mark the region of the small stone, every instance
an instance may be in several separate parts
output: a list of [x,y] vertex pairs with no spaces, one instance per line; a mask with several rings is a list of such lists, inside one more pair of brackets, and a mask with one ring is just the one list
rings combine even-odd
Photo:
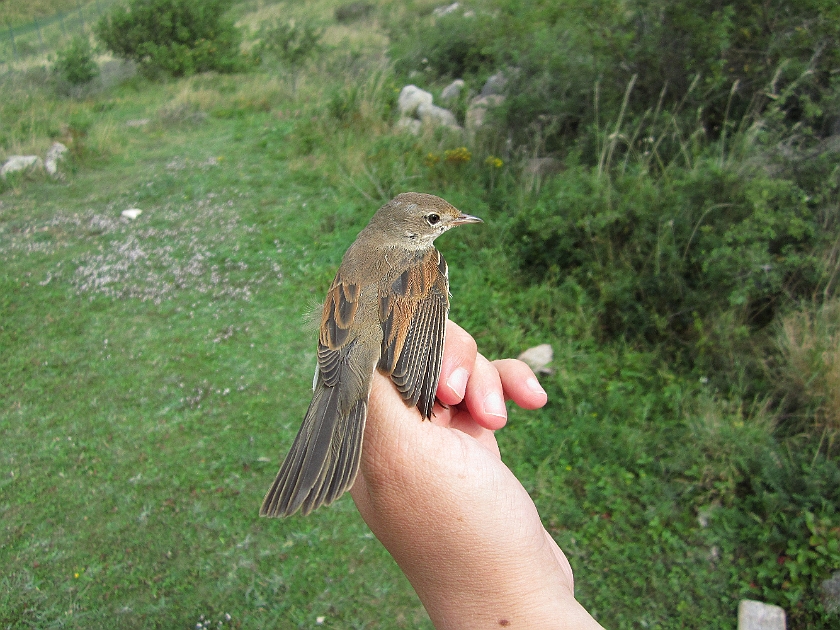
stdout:
[[121,216],[125,217],[131,220],[135,220],[142,214],[142,210],[135,208],[131,208],[125,210],[121,212]]
[[49,175],[60,180],[62,178],[62,174],[58,171],[58,163],[63,160],[65,155],[68,151],[68,148],[63,144],[59,142],[53,142],[45,157],[44,164],[45,169]]
[[738,630],[785,630],[786,626],[786,617],[784,609],[780,607],[752,600],[743,600],[739,603],[738,612]]
[[536,374],[550,374],[554,371],[547,367],[553,360],[553,347],[549,344],[542,344],[526,350],[519,355],[518,359],[529,365]]
[[830,579],[824,580],[821,584],[821,599],[824,607],[829,614],[835,614],[840,613],[840,571],[835,571]]
[[441,94],[441,98],[445,103],[458,98],[465,84],[465,82],[461,79],[456,79],[445,88],[443,90]]
[[141,127],[147,125],[151,120],[147,118],[143,118],[141,119],[133,119],[126,122],[125,125],[129,127]]
[[459,2],[455,2],[449,5],[445,5],[438,7],[433,10],[433,15],[436,17],[442,17],[451,13],[455,11],[459,8]]
[[9,173],[40,169],[44,166],[40,156],[30,155],[24,156],[20,155],[14,155],[9,157],[0,170],[0,175],[4,180]]

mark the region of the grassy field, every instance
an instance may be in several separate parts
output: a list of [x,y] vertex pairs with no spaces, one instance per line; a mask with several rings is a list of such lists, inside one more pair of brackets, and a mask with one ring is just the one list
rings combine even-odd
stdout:
[[[325,51],[296,76],[267,65],[240,75],[205,74],[156,84],[117,61],[101,57],[102,78],[74,96],[61,95],[44,67],[19,68],[0,79],[4,94],[0,155],[43,153],[56,138],[71,147],[63,182],[37,174],[9,178],[0,189],[0,440],[0,625],[4,628],[431,628],[428,617],[403,575],[363,523],[348,496],[306,518],[259,520],[257,510],[309,402],[316,336],[310,315],[323,297],[345,249],[378,206],[399,191],[434,192],[487,222],[479,229],[444,236],[438,243],[452,269],[453,319],[468,329],[489,357],[514,356],[531,345],[548,342],[555,348],[554,373],[544,379],[550,404],[536,413],[514,410],[499,439],[505,460],[522,480],[575,570],[579,600],[608,628],[734,628],[741,596],[784,603],[794,627],[829,627],[838,617],[814,612],[814,585],[838,568],[837,465],[801,436],[783,440],[777,433],[777,418],[762,399],[733,398],[700,373],[677,369],[661,354],[638,344],[602,341],[589,296],[574,286],[523,281],[505,243],[513,217],[539,201],[540,183],[522,177],[515,158],[495,167],[493,146],[471,146],[475,156],[467,165],[441,158],[467,141],[458,134],[401,135],[392,129],[399,83],[385,55],[384,18],[409,10],[384,3],[378,16],[346,25],[334,22],[332,2],[297,4],[250,2],[236,6],[238,23],[249,30],[278,15],[315,20],[324,27]],[[135,221],[120,216],[128,207],[143,210]],[[556,177],[558,188],[573,180],[571,173]]]

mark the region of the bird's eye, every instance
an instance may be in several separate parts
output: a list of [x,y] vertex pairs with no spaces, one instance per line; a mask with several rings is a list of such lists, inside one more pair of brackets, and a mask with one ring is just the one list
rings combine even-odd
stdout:
[[427,220],[430,225],[435,225],[440,222],[440,217],[438,214],[432,213],[426,216]]

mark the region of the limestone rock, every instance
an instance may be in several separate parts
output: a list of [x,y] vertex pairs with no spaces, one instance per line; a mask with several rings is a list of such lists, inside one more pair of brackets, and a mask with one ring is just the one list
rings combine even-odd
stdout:
[[550,374],[554,371],[547,367],[553,360],[553,347],[549,344],[542,344],[526,350],[519,355],[518,359],[529,365],[536,374]]
[[9,173],[22,172],[43,168],[43,162],[39,156],[31,155],[21,156],[23,155],[11,155],[0,169],[0,175],[4,180]]
[[414,85],[407,85],[402,89],[398,98],[398,107],[401,117],[413,117],[420,105],[432,105],[433,101],[432,94],[421,89]]
[[131,208],[125,210],[121,212],[121,216],[122,216],[131,220],[137,219],[142,213],[142,210],[135,208]]
[[44,162],[45,169],[50,176],[57,179],[63,178],[63,174],[58,171],[59,162],[63,160],[65,155],[68,151],[68,148],[63,144],[59,142],[54,142],[46,154]]
[[461,92],[465,84],[465,82],[461,79],[456,79],[445,88],[443,90],[441,94],[441,99],[446,102],[457,99]]
[[738,630],[785,630],[786,626],[786,618],[785,611],[780,607],[752,600],[743,600],[739,603],[738,612]]
[[835,571],[830,579],[824,580],[821,584],[821,599],[824,607],[829,614],[836,614],[840,613],[840,571]]
[[424,124],[428,124],[434,126],[445,126],[453,128],[459,128],[455,117],[453,113],[447,109],[436,106],[432,104],[421,104],[417,109],[417,113]]
[[433,97],[430,93],[423,90],[414,85],[407,85],[401,90],[398,100],[398,106],[400,113],[400,118],[396,124],[396,128],[416,135],[419,134],[423,125],[430,127],[446,126],[455,129],[460,129],[453,113],[447,109],[433,105]]
[[442,17],[449,14],[455,12],[459,7],[459,2],[455,2],[448,5],[439,6],[433,10],[433,15],[436,17]]
[[501,70],[488,78],[483,87],[480,94],[481,97],[503,95],[507,83],[507,79]]

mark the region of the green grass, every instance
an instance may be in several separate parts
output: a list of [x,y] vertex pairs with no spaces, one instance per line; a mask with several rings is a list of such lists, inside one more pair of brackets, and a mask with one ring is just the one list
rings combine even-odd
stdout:
[[[486,225],[439,239],[451,268],[454,319],[466,327],[489,357],[514,356],[531,345],[549,341],[555,348],[554,373],[544,378],[551,402],[540,412],[511,411],[509,427],[498,434],[503,454],[535,500],[546,525],[571,558],[580,601],[608,628],[734,628],[738,598],[749,597],[785,604],[791,627],[831,627],[833,619],[819,611],[813,586],[838,566],[837,467],[802,436],[779,437],[765,402],[723,395],[705,375],[677,369],[651,347],[603,341],[591,296],[571,281],[526,282],[504,245],[513,217],[540,201],[538,190],[519,179],[515,154],[497,171],[483,162],[492,147],[476,146],[470,164],[426,164],[426,158],[464,145],[458,135],[396,136],[390,130],[398,82],[381,54],[386,41],[375,18],[347,26],[330,24],[333,2],[294,5],[295,16],[327,24],[328,51],[296,79],[267,68],[236,76],[204,75],[156,85],[136,77],[101,81],[74,98],[60,96],[45,70],[23,70],[2,78],[10,98],[1,106],[0,154],[43,152],[55,138],[71,147],[66,180],[58,183],[36,173],[0,184],[0,441],[0,628],[218,627],[257,628],[411,628],[432,626],[407,581],[361,520],[348,496],[306,518],[259,520],[257,510],[309,402],[316,333],[308,317],[324,295],[345,249],[383,200],[410,189],[440,194],[460,208],[483,217]],[[252,26],[277,15],[284,5],[240,4],[240,23]],[[133,206],[144,211],[134,222],[119,215]],[[569,173],[558,176],[555,187],[574,184]]]
[[[2,221],[2,303],[3,565],[7,567],[0,618],[11,626],[124,627],[184,627],[229,613],[236,627],[311,626],[324,615],[327,627],[348,627],[375,616],[385,598],[396,616],[379,627],[422,624],[425,614],[405,581],[368,532],[348,498],[309,519],[258,520],[258,506],[307,404],[314,353],[306,313],[323,291],[348,235],[318,235],[317,220],[338,207],[363,222],[364,216],[331,195],[293,181],[261,158],[251,145],[270,118],[267,113],[240,123],[210,119],[197,132],[137,132],[131,151],[108,162],[107,175],[96,168],[84,169],[65,186],[44,181],[25,183],[23,192],[4,194]],[[133,223],[118,216],[129,205],[145,212]]]

